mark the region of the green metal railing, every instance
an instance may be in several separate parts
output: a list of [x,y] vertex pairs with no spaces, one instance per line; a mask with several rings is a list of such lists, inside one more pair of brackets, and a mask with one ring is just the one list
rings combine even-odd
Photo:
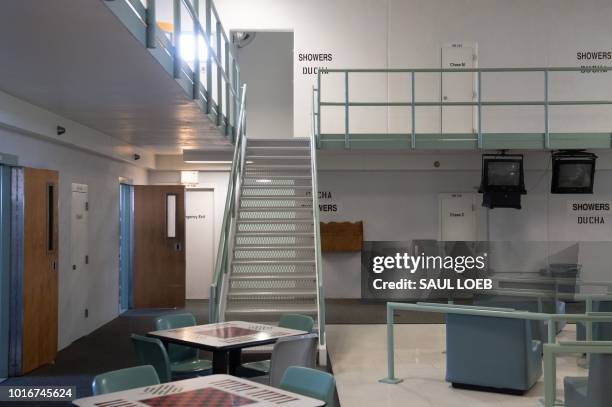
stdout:
[[[314,128],[316,128],[317,116],[315,110],[315,102],[313,98],[313,112],[312,116],[313,120],[313,129],[311,133],[310,143],[311,155],[312,197],[314,230],[315,234],[315,263],[316,273],[317,295],[318,318],[319,332],[319,344],[320,348],[326,348],[325,321],[326,314],[325,311],[325,297],[323,279],[323,271],[321,249],[320,224],[320,214],[318,197],[317,145]],[[326,365],[326,361],[323,361],[322,365]]]
[[[317,145],[343,142],[345,150],[351,148],[354,142],[360,141],[372,147],[381,142],[388,141],[393,142],[390,146],[416,149],[419,136],[448,136],[455,135],[463,137],[470,136],[476,142],[475,147],[480,149],[491,147],[484,144],[485,136],[506,136],[530,135],[543,137],[543,148],[549,149],[559,147],[551,143],[551,135],[561,138],[600,135],[604,140],[602,146],[606,148],[612,147],[611,142],[612,131],[604,133],[550,133],[550,106],[583,106],[612,105],[612,100],[550,100],[549,74],[565,72],[585,72],[585,68],[567,67],[543,67],[541,68],[505,68],[443,69],[319,69],[317,79],[317,85],[315,89],[317,108],[317,125],[315,129]],[[350,100],[349,76],[363,73],[394,74],[409,74],[411,100],[398,102],[356,102]],[[490,106],[540,106],[544,108],[542,120],[544,127],[544,133],[483,133],[483,108]],[[543,91],[542,100],[482,100],[483,76],[488,73],[538,73],[542,75]],[[416,94],[417,83],[416,78],[419,74],[444,74],[473,73],[475,77],[475,101],[417,101]],[[417,134],[417,118],[416,111],[418,107],[451,107],[453,106],[472,107],[476,109],[476,132],[467,134],[447,133],[427,133]],[[350,107],[410,107],[410,133],[352,133],[350,127]],[[322,87],[322,75],[339,74],[344,77],[344,101],[325,101],[321,99]],[[323,133],[321,129],[322,125],[322,107],[344,107],[344,133]],[[612,73],[612,67],[599,67],[593,69],[599,73]],[[449,137],[448,142],[453,141]],[[438,147],[444,147],[443,143]]]
[[[558,322],[563,321],[570,323],[583,322],[583,323],[604,322],[612,322],[612,314],[608,313],[564,314],[557,314],[535,313],[502,308],[456,305],[452,304],[420,303],[413,304],[407,303],[387,302],[387,345],[388,367],[387,376],[379,381],[383,383],[396,384],[404,380],[395,376],[394,353],[394,310],[407,310],[411,311],[469,315],[543,321],[547,324],[548,340],[548,344],[555,344],[557,334],[556,328]],[[556,381],[555,377],[544,378],[551,382],[554,389]],[[547,404],[546,407],[552,407],[554,404]]]
[[[235,48],[228,37],[220,20],[218,12],[212,0],[203,0],[202,8],[199,0],[172,0],[172,33],[168,33],[160,28],[160,24],[168,21],[158,21],[157,4],[158,0],[105,0],[106,4],[136,38],[144,45],[166,70],[169,74],[173,76],[185,91],[213,121],[223,134],[233,141],[237,135],[238,111],[240,100],[240,70],[237,61]],[[193,42],[187,46],[181,46],[181,38],[189,37]],[[201,65],[205,65],[205,78],[201,78]]]
[[245,158],[246,144],[245,120],[246,120],[245,102],[246,98],[246,85],[242,85],[241,100],[239,107],[239,117],[236,130],[237,137],[235,143],[231,169],[229,178],[223,219],[215,267],[209,294],[209,322],[214,323],[222,320],[222,315],[221,303],[224,277],[227,276],[231,268],[232,251],[230,246],[232,233],[235,229],[238,218],[238,210]]
[[559,354],[569,353],[588,354],[612,354],[612,341],[587,341],[583,342],[561,342],[557,344],[544,344],[544,378],[545,384],[544,407],[562,406],[565,404],[556,400],[556,356]]

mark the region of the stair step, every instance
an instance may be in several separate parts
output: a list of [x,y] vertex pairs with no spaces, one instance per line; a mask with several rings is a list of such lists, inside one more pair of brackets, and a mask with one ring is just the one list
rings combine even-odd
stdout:
[[310,237],[310,236],[314,237],[314,232],[294,232],[272,231],[254,232],[237,232],[235,237],[258,237],[262,236],[281,237],[307,236]]
[[245,175],[245,180],[259,180],[263,179],[278,180],[311,180],[311,174],[305,175],[280,174],[275,175],[253,174],[249,174],[248,171]]
[[230,277],[230,281],[245,280],[316,280],[316,276],[314,272],[310,273],[285,272],[275,273],[262,273],[258,272],[254,273],[232,273]]
[[267,146],[247,145],[247,150],[251,149],[260,150],[293,150],[306,151],[310,151],[310,147],[308,146],[293,146],[289,145],[283,146]]
[[244,200],[292,200],[309,201],[313,201],[312,197],[296,196],[286,196],[274,195],[270,196],[262,195],[241,195],[241,201]]
[[228,298],[236,298],[255,297],[253,296],[262,297],[287,296],[303,297],[308,298],[316,298],[317,294],[316,290],[292,289],[277,289],[273,290],[255,289],[238,289],[234,290],[232,289],[228,294]]
[[277,250],[275,249],[282,250],[314,250],[315,248],[314,246],[294,245],[263,245],[265,246],[257,245],[237,245],[234,247],[234,251],[241,250],[241,251],[256,250]]
[[295,219],[273,218],[268,218],[266,219],[239,219],[237,223],[248,224],[312,224],[314,223],[313,219]]
[[266,160],[270,159],[274,160],[276,159],[297,160],[310,160],[310,156],[308,155],[247,155],[247,160]]
[[293,170],[310,171],[311,167],[310,165],[291,165],[287,164],[283,165],[265,164],[246,164],[245,168],[247,172],[254,169],[263,170],[279,170],[277,169]]
[[239,212],[312,212],[312,207],[258,207],[248,208],[242,207],[244,208],[240,208]]
[[266,189],[283,190],[312,190],[312,186],[305,186],[285,185],[244,185],[242,186],[243,190],[248,189],[261,189],[268,190]]
[[253,259],[234,259],[231,264],[238,265],[299,265],[314,265],[316,260],[296,259],[275,259],[271,260]]
[[277,315],[288,313],[292,313],[310,315],[317,315],[317,308],[315,303],[313,306],[286,303],[284,304],[280,304],[276,307],[272,308],[263,307],[259,307],[251,305],[241,306],[233,306],[229,304],[225,314],[270,314]]

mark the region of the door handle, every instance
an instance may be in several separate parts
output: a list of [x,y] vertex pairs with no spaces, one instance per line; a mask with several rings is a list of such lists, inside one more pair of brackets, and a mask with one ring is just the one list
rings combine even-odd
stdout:
[[51,267],[52,271],[57,271],[57,260],[53,260],[51,264]]
[[175,251],[182,251],[182,246],[181,242],[177,242],[175,245]]

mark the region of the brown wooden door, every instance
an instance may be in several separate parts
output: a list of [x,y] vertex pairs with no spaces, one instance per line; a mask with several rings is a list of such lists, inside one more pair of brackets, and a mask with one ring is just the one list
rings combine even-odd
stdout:
[[[185,239],[184,186],[134,186],[134,250],[133,273],[133,308],[162,308],[185,307],[185,256],[184,243]],[[172,205],[176,210],[172,212]]]
[[22,353],[22,375],[44,364],[54,361],[57,353],[58,341],[58,192],[58,175],[57,171],[24,168],[23,262],[23,310]]

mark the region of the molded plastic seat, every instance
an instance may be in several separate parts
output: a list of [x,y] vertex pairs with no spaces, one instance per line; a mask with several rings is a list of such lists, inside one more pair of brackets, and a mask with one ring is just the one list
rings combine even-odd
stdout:
[[[198,349],[181,345],[169,344],[167,350],[172,376],[179,376],[183,378],[190,376],[203,375],[212,374],[212,361],[198,358]],[[156,330],[162,330],[182,328],[196,325],[196,321],[193,315],[189,313],[182,313],[180,314],[169,314],[158,317],[155,322]]]
[[612,388],[610,384],[612,380],[612,355],[608,354],[592,354],[590,358],[589,372],[588,377],[564,377],[564,389],[565,407],[605,407],[609,406],[612,399]]
[[334,398],[335,380],[334,376],[328,373],[313,369],[302,367],[293,366],[286,369],[278,388],[305,396],[317,399],[325,402],[327,407],[334,407]]
[[165,383],[171,380],[172,378],[169,359],[165,348],[160,340],[158,339],[146,337],[140,335],[132,334],[131,338],[140,364],[152,366],[155,369],[160,382]]
[[[313,331],[314,325],[314,319],[310,316],[298,314],[283,314],[279,321],[279,327],[304,331],[310,333]],[[252,370],[250,371],[243,371],[244,375],[251,377],[261,375],[267,375],[270,371],[270,360],[264,360],[242,364],[242,368]]]
[[318,336],[315,334],[302,335],[280,338],[274,345],[270,362],[270,368],[269,375],[253,377],[251,380],[275,387],[278,387],[287,368],[291,366],[297,366],[315,368],[316,348]]
[[446,380],[456,387],[463,386],[517,393],[525,392],[534,385],[542,374],[542,346],[540,341],[532,340],[532,324],[527,320],[498,317],[487,317],[470,315],[448,314],[446,318],[446,327],[447,367]]
[[149,365],[143,365],[109,372],[95,376],[92,382],[92,391],[94,395],[99,395],[109,393],[122,391],[147,386],[160,384],[159,378],[153,366]]

